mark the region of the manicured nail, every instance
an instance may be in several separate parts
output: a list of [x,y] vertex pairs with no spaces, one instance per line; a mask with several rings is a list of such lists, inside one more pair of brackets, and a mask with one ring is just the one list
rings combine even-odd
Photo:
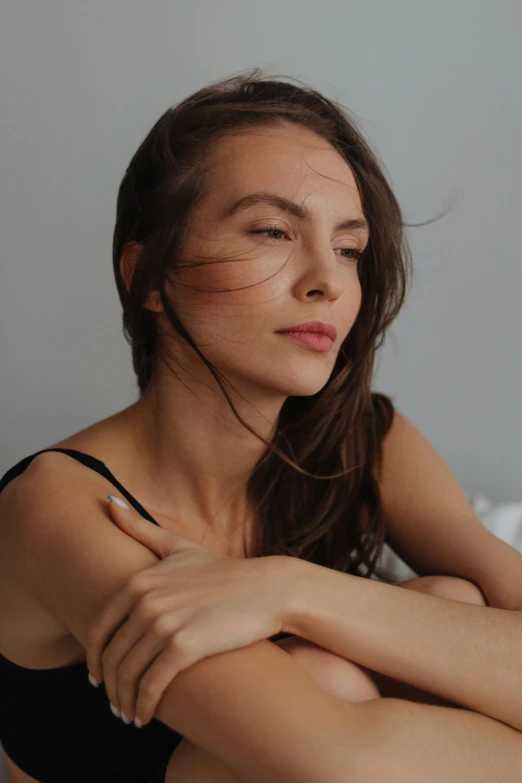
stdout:
[[89,671],[88,678],[91,684],[92,685],[96,688],[100,687],[99,686],[99,683],[98,683],[90,672]]
[[119,718],[121,717],[121,714],[119,710],[110,702],[110,706],[111,710],[116,717]]
[[126,716],[124,712],[121,712],[121,718],[125,724],[130,724],[130,719]]
[[108,499],[113,502],[120,507],[125,509],[129,509],[129,506],[123,501],[119,498],[115,496],[111,495],[108,495],[107,498]]
[[136,717],[134,721],[136,728],[141,728],[142,726],[142,722],[139,717]]

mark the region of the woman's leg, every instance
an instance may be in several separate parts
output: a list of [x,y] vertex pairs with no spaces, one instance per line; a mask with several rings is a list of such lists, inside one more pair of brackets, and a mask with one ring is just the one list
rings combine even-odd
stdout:
[[379,698],[381,695],[371,675],[365,671],[363,667],[339,656],[298,636],[291,636],[275,642],[294,658],[294,659],[322,689],[339,699],[352,703]]
[[410,579],[397,585],[402,588],[424,592],[441,597],[462,602],[480,605],[486,605],[486,601],[484,596],[479,588],[471,582],[465,579],[451,576],[434,576],[422,576]]

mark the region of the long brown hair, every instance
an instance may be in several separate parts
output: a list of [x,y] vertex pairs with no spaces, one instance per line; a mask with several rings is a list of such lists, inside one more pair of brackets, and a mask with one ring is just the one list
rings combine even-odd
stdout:
[[[159,290],[166,317],[212,372],[237,419],[267,446],[249,478],[246,497],[257,515],[252,556],[279,554],[297,557],[348,573],[392,581],[376,570],[385,537],[385,524],[378,485],[371,471],[380,471],[383,439],[392,424],[395,409],[390,397],[370,390],[375,353],[405,300],[412,264],[400,208],[376,155],[364,139],[349,111],[306,85],[299,86],[264,76],[259,68],[205,86],[165,112],[154,125],[133,156],[119,187],[113,245],[114,274],[123,309],[123,330],[131,349],[140,395],[145,390],[155,370],[158,354],[158,337],[154,313],[143,307],[150,290]],[[220,378],[223,374],[205,358],[172,308],[165,290],[166,276],[175,275],[193,211],[205,192],[210,146],[225,134],[291,122],[306,127],[328,141],[349,163],[357,184],[370,235],[360,270],[362,301],[356,321],[339,350],[335,365],[327,384],[315,395],[286,397],[270,442],[254,431],[237,412]],[[129,242],[143,245],[127,291],[120,269],[120,258]],[[319,465],[323,476],[312,473]]]

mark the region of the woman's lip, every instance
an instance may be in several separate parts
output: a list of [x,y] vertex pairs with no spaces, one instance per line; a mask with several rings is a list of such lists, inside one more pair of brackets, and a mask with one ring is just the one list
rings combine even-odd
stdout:
[[313,333],[325,334],[334,341],[337,339],[337,330],[333,322],[324,322],[318,319],[315,320],[281,328],[276,332],[297,332],[299,331]]
[[286,332],[275,332],[282,336],[292,340],[300,344],[304,347],[321,352],[327,352],[331,350],[333,343],[332,339],[327,335],[317,332],[306,332],[302,331],[294,332],[284,331]]

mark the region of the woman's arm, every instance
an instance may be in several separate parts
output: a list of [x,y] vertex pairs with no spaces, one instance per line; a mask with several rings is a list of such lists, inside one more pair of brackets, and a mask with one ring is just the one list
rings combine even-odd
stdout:
[[[280,732],[279,743],[284,747],[282,759],[286,756],[286,766],[277,772],[267,771],[264,778],[247,773],[227,775],[226,767],[222,763],[223,749],[217,746],[214,756],[209,755],[206,737],[202,740],[203,753],[197,745],[188,748],[179,771],[174,762],[173,771],[187,774],[179,783],[196,780],[200,783],[248,783],[259,780],[275,783],[373,783],[384,780],[388,783],[507,783],[518,781],[522,767],[522,737],[518,731],[489,717],[465,710],[420,704],[393,698],[379,699],[352,704],[336,699],[316,710],[312,699],[306,697],[294,705],[297,711],[306,710],[306,721],[289,704],[281,724],[276,713],[267,713],[267,726],[276,718],[275,731]],[[257,678],[266,659],[261,651],[251,662],[257,667],[247,675],[246,688]],[[170,709],[175,709],[178,697],[173,680],[171,697],[168,690],[164,697],[167,722]],[[188,675],[213,659],[205,659],[182,673],[188,693],[193,693]],[[217,655],[226,667],[237,651]],[[263,749],[263,755],[270,752],[268,743]],[[243,734],[236,742],[246,741]],[[263,710],[266,699],[260,699]],[[302,685],[294,693],[299,696]],[[208,679],[212,689],[214,680]],[[244,650],[257,648],[256,644]]]
[[518,657],[522,648],[522,611],[467,604],[409,590],[400,590],[395,586],[343,573],[297,559],[294,565],[296,576],[293,607],[287,630],[356,663],[394,679],[501,721],[522,732],[522,669]]
[[[479,780],[511,780],[522,764],[520,733],[485,716],[447,708],[413,704],[396,699],[380,699],[350,705],[323,692],[289,655],[267,639],[246,647],[203,659],[174,678],[162,697],[156,717],[226,764],[245,783],[370,783],[384,778],[391,783],[407,783],[421,779],[426,783],[475,783]],[[26,472],[12,482],[1,495],[2,541],[0,563],[85,645],[90,620],[131,574],[157,561],[152,553],[117,529],[110,520],[103,500],[112,487],[98,474],[86,476],[84,468],[60,453],[37,456]]]
[[[336,707],[338,700],[322,690],[281,648],[266,639],[246,647],[206,658],[177,675],[166,690],[155,713],[158,719],[228,765],[240,778],[251,783],[325,783],[333,780],[341,762],[346,768],[346,780],[357,774],[363,739],[355,715],[357,705],[353,705],[353,725]],[[2,520],[2,546],[0,550],[0,567],[34,596],[85,647],[90,624],[111,595],[135,573],[159,561],[153,553],[116,527],[107,513],[105,497],[112,490],[109,482],[62,453],[45,453],[37,456],[26,470],[5,488],[0,497],[0,516]],[[130,724],[128,732],[138,731]]]

